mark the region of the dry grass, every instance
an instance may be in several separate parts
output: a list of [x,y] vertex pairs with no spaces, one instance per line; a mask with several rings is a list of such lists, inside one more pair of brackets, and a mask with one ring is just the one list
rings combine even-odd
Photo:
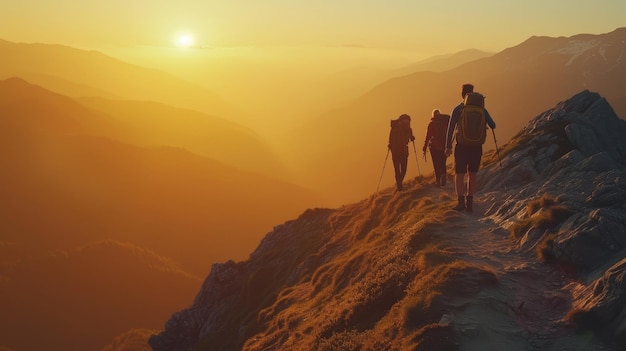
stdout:
[[556,200],[544,194],[541,198],[529,202],[526,208],[526,213],[523,219],[513,224],[510,228],[510,232],[513,237],[517,239],[522,237],[531,229],[552,230],[568,218],[575,212],[563,205],[557,203]]
[[410,287],[409,296],[402,301],[404,312],[403,319],[406,327],[412,329],[438,322],[442,315],[448,309],[446,299],[458,297],[468,297],[477,293],[481,290],[498,284],[498,276],[492,268],[463,261],[457,260],[451,263],[445,264],[432,268],[430,273],[415,281]]

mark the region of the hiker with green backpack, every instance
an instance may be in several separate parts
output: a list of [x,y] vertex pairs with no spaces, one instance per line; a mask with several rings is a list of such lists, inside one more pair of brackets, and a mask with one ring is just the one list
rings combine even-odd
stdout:
[[[458,203],[453,209],[458,211],[465,210],[469,212],[473,211],[473,198],[477,184],[477,172],[479,168],[482,155],[482,146],[486,139],[486,132],[487,124],[490,128],[495,129],[495,123],[489,113],[484,106],[484,96],[473,91],[474,87],[470,84],[463,84],[462,89],[462,95],[463,101],[453,109],[447,131],[445,155],[449,157],[452,153],[452,137],[456,137],[456,143],[454,151],[455,163],[455,188],[458,199]],[[466,172],[468,176],[467,186],[464,180]]]

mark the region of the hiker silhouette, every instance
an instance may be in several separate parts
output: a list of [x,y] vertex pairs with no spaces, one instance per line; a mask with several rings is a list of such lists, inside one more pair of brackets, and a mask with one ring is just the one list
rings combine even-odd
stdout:
[[[489,113],[484,107],[484,97],[479,94],[474,95],[474,85],[465,83],[462,87],[462,97],[464,100],[453,109],[447,131],[445,155],[449,157],[452,153],[452,138],[455,137],[456,143],[454,151],[455,163],[455,189],[458,199],[458,204],[453,208],[456,210],[466,210],[470,212],[473,210],[473,197],[475,193],[477,184],[477,174],[482,156],[482,145],[485,139],[486,131],[485,122],[490,128],[495,129],[495,123]],[[482,138],[476,142],[468,142],[464,134],[464,129],[469,130],[477,130],[482,134]],[[482,119],[474,119],[480,121],[484,124],[477,128],[476,125],[468,125],[470,118],[467,117],[470,110],[477,111]],[[468,102],[468,95],[473,97],[477,96],[482,99],[482,106],[474,106]],[[468,176],[468,181],[466,186],[464,179],[467,172]]]
[[427,132],[422,151],[425,155],[427,148],[429,148],[433,163],[436,181],[435,180],[435,185],[440,186],[446,186],[446,159],[447,157],[445,153],[446,143],[446,138],[450,116],[445,114],[441,114],[439,110],[435,109],[432,113],[432,118],[428,125]]
[[408,148],[408,143],[415,140],[410,124],[411,119],[409,115],[403,114],[397,119],[391,121],[391,128],[389,136],[388,149],[391,150],[394,167],[396,183],[396,187],[398,191],[402,191],[403,189],[402,185],[407,169],[409,151]]

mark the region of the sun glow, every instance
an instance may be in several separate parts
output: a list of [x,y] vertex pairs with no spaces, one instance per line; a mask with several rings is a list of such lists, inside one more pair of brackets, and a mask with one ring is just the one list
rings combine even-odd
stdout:
[[176,43],[177,46],[186,48],[190,47],[194,45],[194,38],[190,35],[186,34],[182,34],[184,35],[181,35],[177,38]]

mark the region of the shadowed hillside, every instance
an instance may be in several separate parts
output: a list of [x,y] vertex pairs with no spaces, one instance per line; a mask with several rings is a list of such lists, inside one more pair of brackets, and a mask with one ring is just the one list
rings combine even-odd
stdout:
[[[620,28],[610,33],[599,35],[580,35],[567,38],[534,37],[516,46],[490,56],[470,62],[445,72],[419,72],[389,80],[379,85],[352,103],[323,115],[294,133],[295,136],[304,135],[314,143],[290,143],[299,147],[292,151],[298,156],[292,161],[301,167],[302,177],[313,187],[329,194],[337,204],[355,200],[373,192],[381,173],[389,131],[389,121],[405,113],[411,115],[419,162],[423,173],[432,171],[430,159],[424,164],[421,150],[432,109],[437,108],[448,113],[461,101],[461,84],[473,82],[476,91],[486,94],[486,105],[497,125],[496,133],[499,143],[506,143],[533,116],[551,107],[554,103],[585,89],[601,92],[622,118],[626,115],[626,62],[622,58],[626,51],[626,28]],[[419,175],[412,146],[410,145],[409,176]],[[384,184],[393,184],[393,171],[384,176]],[[492,136],[487,139],[487,147],[494,148]]]
[[[192,298],[200,285],[200,279],[182,270],[176,263],[134,245],[110,241],[102,241],[74,249],[46,254],[31,254],[29,258],[24,258],[11,262],[0,270],[0,306],[3,316],[0,320],[0,345],[10,347],[15,350],[100,350],[115,336],[137,326],[159,328],[166,319],[170,310],[184,307],[183,301]],[[0,248],[5,264],[5,248]]]
[[274,178],[278,178],[286,180],[290,178],[285,166],[279,160],[276,152],[253,131],[233,122],[191,110],[171,107],[157,102],[109,100],[100,98],[79,98],[78,102],[128,126],[127,137],[128,142],[145,146],[164,145],[179,147],[238,168],[258,172]]
[[[0,145],[4,171],[0,175],[3,198],[1,215],[3,228],[1,240],[24,241],[46,247],[64,247],[109,238],[133,242],[183,262],[187,268],[200,274],[210,262],[235,256],[245,257],[256,244],[262,234],[278,221],[291,217],[317,200],[310,192],[291,184],[242,170],[178,148],[156,145],[148,147],[137,146],[112,138],[129,131],[126,121],[90,110],[70,99],[14,79],[2,82],[0,102]],[[132,121],[138,130],[140,121]],[[156,127],[148,125],[145,133]]]
[[162,332],[149,339],[154,351],[211,350],[450,350],[620,350],[626,347],[624,335],[624,264],[626,248],[626,141],[626,125],[600,95],[584,91],[536,117],[502,149],[499,157],[492,151],[486,154],[479,176],[482,182],[473,213],[452,211],[451,188],[433,187],[427,179],[412,179],[403,193],[387,189],[364,200],[335,209],[309,209],[296,219],[275,227],[246,261],[215,264],[191,306],[173,315]]

